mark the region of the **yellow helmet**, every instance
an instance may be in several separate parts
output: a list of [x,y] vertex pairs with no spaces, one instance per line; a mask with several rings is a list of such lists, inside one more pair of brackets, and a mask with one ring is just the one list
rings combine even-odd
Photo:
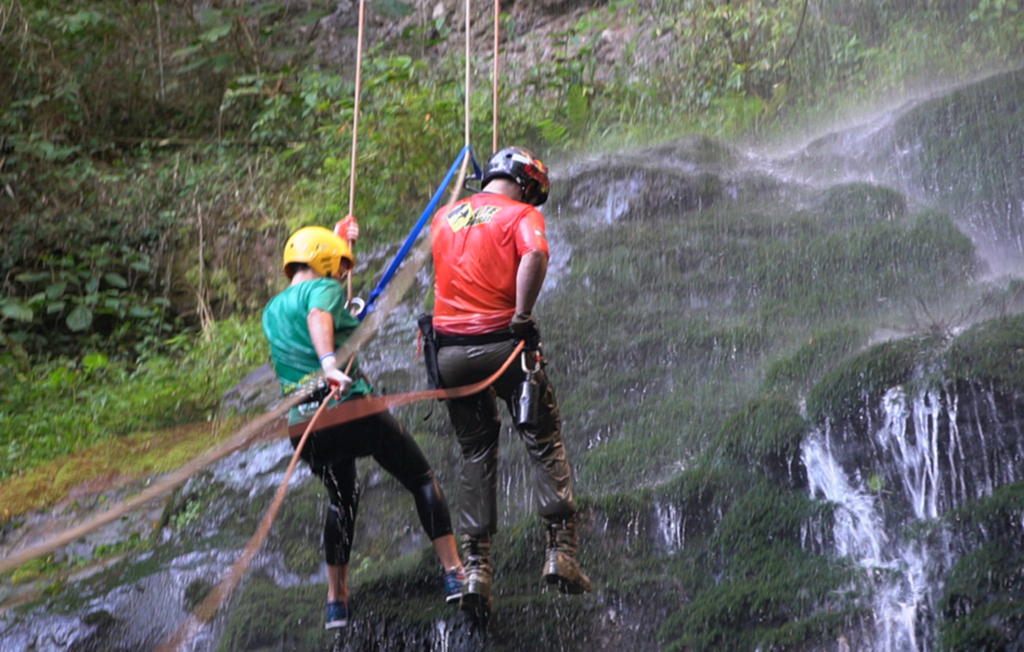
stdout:
[[347,262],[349,267],[354,267],[354,257],[348,244],[329,229],[317,226],[301,228],[291,236],[285,246],[283,258],[284,271],[291,278],[292,274],[289,270],[289,263],[304,263],[322,276],[336,276],[341,268],[343,260]]

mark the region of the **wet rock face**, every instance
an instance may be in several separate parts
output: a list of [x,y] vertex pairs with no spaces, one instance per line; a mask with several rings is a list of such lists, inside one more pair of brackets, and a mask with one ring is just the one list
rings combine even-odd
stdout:
[[[826,424],[822,437],[827,458],[833,461],[838,483],[822,480],[829,465],[810,462],[815,479],[814,493],[838,504],[833,543],[866,571],[873,598],[874,649],[1013,649],[1023,632],[1018,619],[1003,614],[1019,613],[1020,585],[1024,562],[1019,543],[1019,525],[1024,504],[1019,486],[1024,474],[1024,395],[1016,390],[997,390],[990,384],[959,378],[934,389],[894,386],[880,396],[866,396],[863,405],[844,419]],[[927,648],[905,647],[909,635],[926,642]],[[904,621],[906,609],[913,609],[913,623]]]
[[723,197],[725,186],[722,175],[733,167],[734,155],[723,143],[704,136],[692,136],[635,154],[605,157],[598,163],[585,164],[569,172],[570,177],[567,181],[556,180],[565,190],[558,192],[557,204],[571,210],[597,209],[610,222],[619,220],[648,221],[663,219],[677,219],[687,213],[708,208]]
[[827,177],[854,180],[870,169],[875,179],[907,194],[913,201],[938,202],[978,240],[983,240],[995,254],[1019,256],[1024,250],[1024,207],[1018,199],[1024,194],[1024,177],[1019,173],[1024,151],[1024,73],[1020,70],[996,75],[929,100],[907,104],[894,113],[874,121],[869,130],[836,131],[813,142],[789,162],[795,174],[805,180],[820,180]]
[[830,436],[833,454],[851,478],[860,478],[866,487],[887,495],[885,519],[893,528],[904,527],[909,520],[934,518],[992,492],[993,488],[1019,481],[1024,473],[1018,461],[1024,457],[1024,395],[994,392],[962,380],[952,392],[936,391],[907,397],[900,388],[893,388],[875,404],[862,410],[851,420],[833,424]]
[[822,195],[817,207],[822,213],[830,214],[835,221],[855,225],[878,220],[885,221],[893,221],[907,216],[907,202],[903,194],[891,188],[861,182],[838,184],[827,189]]
[[281,386],[271,364],[268,362],[249,373],[234,387],[223,395],[221,407],[221,415],[225,415],[233,411],[238,414],[247,414],[265,410],[280,397]]

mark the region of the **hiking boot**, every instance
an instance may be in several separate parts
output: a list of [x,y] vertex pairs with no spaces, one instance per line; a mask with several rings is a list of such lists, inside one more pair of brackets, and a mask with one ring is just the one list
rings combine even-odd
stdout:
[[491,539],[489,535],[476,536],[464,534],[459,538],[462,547],[465,579],[462,587],[460,607],[466,611],[489,612],[491,607],[491,588],[492,566],[490,553],[491,545]]
[[548,546],[546,560],[542,576],[547,583],[555,585],[561,593],[578,594],[591,591],[592,586],[590,580],[580,567],[575,557],[577,549],[577,540],[574,516],[564,520],[544,518],[548,533]]
[[465,579],[465,575],[463,571],[458,569],[454,569],[445,573],[443,577],[445,596],[445,601],[450,604],[459,601],[463,593],[463,584]]
[[328,601],[326,609],[326,624],[325,629],[329,630],[346,627],[348,623],[348,611],[346,603],[339,601]]

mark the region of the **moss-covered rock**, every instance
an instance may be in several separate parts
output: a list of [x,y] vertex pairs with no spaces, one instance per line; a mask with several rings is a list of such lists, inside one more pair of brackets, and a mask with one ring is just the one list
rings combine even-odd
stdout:
[[1014,650],[1024,638],[1024,548],[1021,544],[1019,526],[1024,510],[1024,484],[1017,483],[997,489],[990,497],[982,498],[949,514],[947,518],[957,537],[967,550],[947,575],[939,605],[939,641],[943,650]]
[[834,368],[854,351],[864,341],[864,335],[858,327],[850,325],[843,325],[814,333],[790,355],[775,360],[768,364],[765,371],[765,387],[767,391],[780,391],[784,393],[801,392],[808,390],[828,371]]
[[922,104],[899,119],[890,133],[882,134],[879,138],[886,165],[896,166],[922,191],[947,203],[955,214],[970,222],[971,228],[995,243],[1020,253],[1023,212],[1018,198],[1024,195],[1024,178],[1018,173],[1024,143],[1024,69],[995,75]]
[[757,481],[747,483],[746,492],[731,505],[705,547],[692,547],[672,563],[673,576],[679,577],[691,588],[690,599],[660,626],[659,635],[666,650],[717,650],[796,649],[834,639],[863,608],[839,589],[850,584],[855,576],[846,562],[815,554],[800,545],[800,532],[807,527],[828,529],[828,509],[806,498]]
[[325,602],[324,587],[319,585],[305,585],[287,588],[280,587],[272,580],[264,576],[257,576],[249,579],[237,594],[237,606],[233,609],[217,648],[218,652],[231,652],[262,649],[271,646],[277,646],[281,649],[305,650],[328,649],[333,635],[324,630],[322,621]]
[[1016,315],[982,323],[961,334],[951,345],[947,355],[950,377],[992,385],[997,388],[1012,391],[1020,391],[1024,386],[1024,315]]
[[703,135],[693,135],[648,150],[603,159],[598,163],[585,163],[570,171],[570,178],[562,182],[563,189],[551,203],[576,211],[586,208],[610,222],[622,219],[637,221],[676,219],[683,214],[709,207],[723,195],[722,173],[730,169],[735,162],[735,154],[722,142]]
[[930,337],[914,337],[879,344],[854,357],[843,365],[828,373],[811,391],[807,400],[807,412],[812,422],[819,423],[828,418],[840,421],[855,419],[859,413],[877,402],[887,390],[910,380],[927,353],[935,352],[941,341]]
[[875,221],[893,221],[903,218],[907,212],[907,202],[903,194],[891,188],[862,182],[853,182],[832,186],[825,191],[821,199],[820,210],[827,215],[829,220],[841,225],[859,225]]
[[800,447],[810,426],[800,414],[796,405],[787,400],[772,398],[753,400],[726,421],[719,436],[723,442],[725,451],[733,461],[759,472],[774,482],[797,489],[805,488],[807,480],[805,468],[801,459]]

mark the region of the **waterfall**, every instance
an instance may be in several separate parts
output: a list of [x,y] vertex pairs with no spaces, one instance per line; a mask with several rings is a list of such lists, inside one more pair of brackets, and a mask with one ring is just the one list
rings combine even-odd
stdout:
[[[954,565],[964,546],[958,545],[943,520],[944,513],[977,498],[990,495],[995,487],[1020,480],[1020,473],[1010,462],[1022,444],[1016,429],[1005,429],[996,419],[997,399],[993,392],[968,390],[963,397],[951,388],[921,390],[911,393],[902,386],[890,388],[863,419],[850,419],[848,423],[828,421],[813,432],[804,443],[802,457],[807,469],[811,496],[835,503],[834,553],[847,558],[863,570],[862,582],[874,616],[873,649],[883,652],[927,652],[932,649],[937,604],[942,595],[944,574]],[[960,406],[969,404],[968,415]]]

